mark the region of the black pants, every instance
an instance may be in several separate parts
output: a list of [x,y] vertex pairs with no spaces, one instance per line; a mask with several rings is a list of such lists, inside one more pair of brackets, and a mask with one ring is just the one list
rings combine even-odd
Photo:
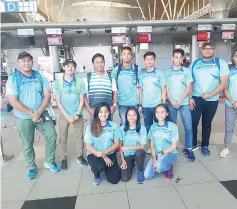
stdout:
[[101,157],[97,157],[93,154],[88,155],[87,159],[93,173],[96,178],[99,178],[101,172],[105,171],[106,178],[108,181],[109,182],[113,184],[117,184],[119,182],[120,178],[120,168],[119,168],[116,156],[116,154],[114,153],[110,155],[108,155],[108,159],[109,157],[113,163],[114,164],[110,167],[107,167],[103,158]]
[[138,167],[138,171],[143,171],[144,163],[145,158],[146,154],[144,150],[136,150],[135,154],[134,155],[130,155],[126,157],[125,156],[125,160],[127,164],[127,169],[123,170],[122,168],[121,171],[121,177],[122,181],[126,182],[130,179],[132,175],[132,171],[135,165],[134,164],[135,160]]
[[218,105],[218,101],[206,101],[202,98],[200,97],[195,97],[193,96],[196,106],[195,106],[194,110],[191,111],[192,115],[192,119],[193,137],[193,146],[197,146],[197,139],[198,125],[201,117],[202,115],[202,140],[201,145],[202,147],[207,146],[209,146],[209,142],[211,131],[211,127],[212,121],[214,117],[217,110]]

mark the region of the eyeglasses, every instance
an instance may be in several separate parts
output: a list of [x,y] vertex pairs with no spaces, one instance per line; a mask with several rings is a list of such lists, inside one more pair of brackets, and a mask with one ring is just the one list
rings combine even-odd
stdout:
[[202,48],[203,50],[208,51],[213,51],[215,49],[213,48]]

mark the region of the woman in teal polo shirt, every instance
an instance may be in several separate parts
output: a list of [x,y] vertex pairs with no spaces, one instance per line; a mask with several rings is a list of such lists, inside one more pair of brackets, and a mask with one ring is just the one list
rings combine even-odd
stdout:
[[120,134],[118,125],[115,122],[107,120],[111,114],[109,105],[105,103],[101,103],[96,106],[94,113],[94,118],[91,124],[87,128],[84,140],[86,144],[87,154],[87,159],[92,171],[94,175],[93,183],[98,186],[101,182],[100,175],[101,172],[105,171],[105,174],[108,181],[113,184],[117,184],[120,179],[120,171],[117,160],[115,150],[119,148],[119,144]]

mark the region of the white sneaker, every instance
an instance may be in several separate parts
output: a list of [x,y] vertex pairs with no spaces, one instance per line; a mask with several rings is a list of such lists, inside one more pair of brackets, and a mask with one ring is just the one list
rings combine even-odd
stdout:
[[230,155],[230,152],[228,148],[226,148],[222,150],[219,155],[220,157],[225,158],[229,153]]

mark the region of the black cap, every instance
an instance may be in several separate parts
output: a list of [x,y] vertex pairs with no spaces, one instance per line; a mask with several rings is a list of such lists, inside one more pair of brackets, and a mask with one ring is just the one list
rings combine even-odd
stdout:
[[70,63],[74,64],[75,68],[77,66],[76,62],[72,59],[68,59],[64,61],[63,66],[68,65]]
[[205,41],[202,45],[203,48],[205,45],[210,45],[214,47],[215,47],[215,43],[213,41],[209,40]]
[[23,59],[25,57],[31,57],[29,58],[33,59],[32,55],[26,52],[21,52],[18,56],[18,60],[21,59]]

